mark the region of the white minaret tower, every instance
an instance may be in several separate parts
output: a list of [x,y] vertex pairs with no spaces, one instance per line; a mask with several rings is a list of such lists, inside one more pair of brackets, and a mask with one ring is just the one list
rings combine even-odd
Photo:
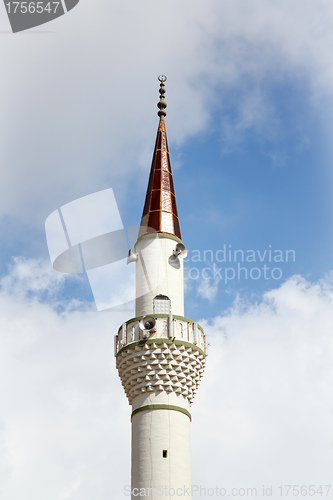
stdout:
[[115,352],[119,374],[132,410],[132,466],[131,477],[132,499],[137,498],[140,492],[153,499],[174,497],[177,489],[191,488],[190,426],[191,418],[190,407],[203,374],[206,355],[206,340],[203,330],[196,322],[184,317],[183,259],[186,255],[186,249],[182,242],[176,203],[165,127],[166,105],[164,98],[166,77],[160,75],[159,125],[139,234],[134,250],[129,255],[128,261],[136,264],[136,317],[129,320],[121,326],[115,339]]

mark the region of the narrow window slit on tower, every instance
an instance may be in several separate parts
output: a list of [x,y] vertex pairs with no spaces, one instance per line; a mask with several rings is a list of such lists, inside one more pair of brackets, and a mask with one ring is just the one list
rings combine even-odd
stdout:
[[167,450],[163,450],[163,458],[167,458]]

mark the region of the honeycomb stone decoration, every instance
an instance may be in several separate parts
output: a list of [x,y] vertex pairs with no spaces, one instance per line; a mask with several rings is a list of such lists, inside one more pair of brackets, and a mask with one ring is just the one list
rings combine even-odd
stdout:
[[163,342],[144,343],[140,345],[128,345],[118,353],[117,357],[116,364],[121,381],[130,404],[132,404],[134,398],[139,395],[148,392],[158,392],[165,391],[168,393],[173,392],[188,398],[190,404],[192,403],[196,393],[204,371],[205,365],[205,355],[202,350],[194,345],[188,345]]

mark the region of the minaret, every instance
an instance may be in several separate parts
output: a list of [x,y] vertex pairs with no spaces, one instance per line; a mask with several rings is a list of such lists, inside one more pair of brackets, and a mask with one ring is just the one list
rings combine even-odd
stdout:
[[164,98],[166,77],[160,76],[159,124],[146,196],[138,239],[134,248],[134,253],[130,251],[128,262],[136,262],[136,315],[121,326],[115,339],[115,355],[120,378],[132,409],[132,460],[131,479],[132,499],[138,498],[139,492],[144,492],[151,499],[174,497],[176,489],[191,488],[190,426],[191,418],[190,407],[203,374],[206,355],[206,338],[200,325],[184,316],[184,292],[183,259],[186,255],[186,249],[182,242],[174,189],[165,125],[166,103]]

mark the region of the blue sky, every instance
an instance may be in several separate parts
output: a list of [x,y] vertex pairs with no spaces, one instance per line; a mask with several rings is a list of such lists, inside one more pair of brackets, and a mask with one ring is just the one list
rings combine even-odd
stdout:
[[[0,12],[0,50],[2,55],[0,161],[0,335],[2,346],[0,357],[0,500],[39,500],[124,498],[123,487],[129,480],[130,441],[129,408],[116,374],[113,356],[113,336],[128,312],[106,313],[87,312],[92,296],[86,277],[66,276],[51,270],[43,224],[48,216],[63,204],[111,187],[114,191],[125,227],[140,223],[157,126],[158,74],[167,74],[167,130],[183,239],[189,251],[185,272],[225,263],[198,263],[190,259],[194,254],[230,248],[244,251],[295,250],[295,261],[278,263],[282,279],[232,279],[226,284],[221,279],[186,279],[185,315],[203,323],[211,343],[206,374],[193,407],[193,468],[195,480],[204,485],[253,486],[273,483],[277,499],[279,483],[329,484],[332,459],[332,324],[333,320],[332,251],[332,130],[333,74],[331,65],[333,8],[329,1],[247,0],[183,0],[130,2],[105,0],[80,3],[70,13],[35,31],[12,35],[4,8]],[[262,262],[248,263],[248,269],[262,266]]]
[[[331,184],[325,151],[327,138],[323,132],[324,127],[318,109],[314,109],[308,96],[306,86],[289,82],[283,87],[267,82],[272,88],[267,92],[276,115],[273,133],[256,133],[252,130],[244,131],[234,145],[229,145],[222,130],[217,130],[221,116],[216,116],[207,134],[185,147],[180,154],[189,166],[192,176],[188,181],[185,167],[175,173],[181,179],[177,186],[180,193],[180,210],[184,210],[186,226],[183,230],[185,237],[190,239],[192,248],[217,250],[225,245],[232,249],[253,249],[263,251],[269,248],[285,251],[292,248],[295,252],[295,262],[281,263],[283,275],[281,280],[251,280],[247,283],[237,280],[228,283],[232,298],[238,293],[250,293],[280,286],[282,281],[295,274],[300,274],[311,280],[320,279],[332,266],[331,205]],[[203,202],[191,204],[190,190]],[[235,116],[228,112],[226,119],[235,120]],[[221,286],[222,305],[225,301],[225,295]],[[221,307],[221,300],[217,300],[213,307]],[[197,221],[201,221],[202,229],[197,230]]]

